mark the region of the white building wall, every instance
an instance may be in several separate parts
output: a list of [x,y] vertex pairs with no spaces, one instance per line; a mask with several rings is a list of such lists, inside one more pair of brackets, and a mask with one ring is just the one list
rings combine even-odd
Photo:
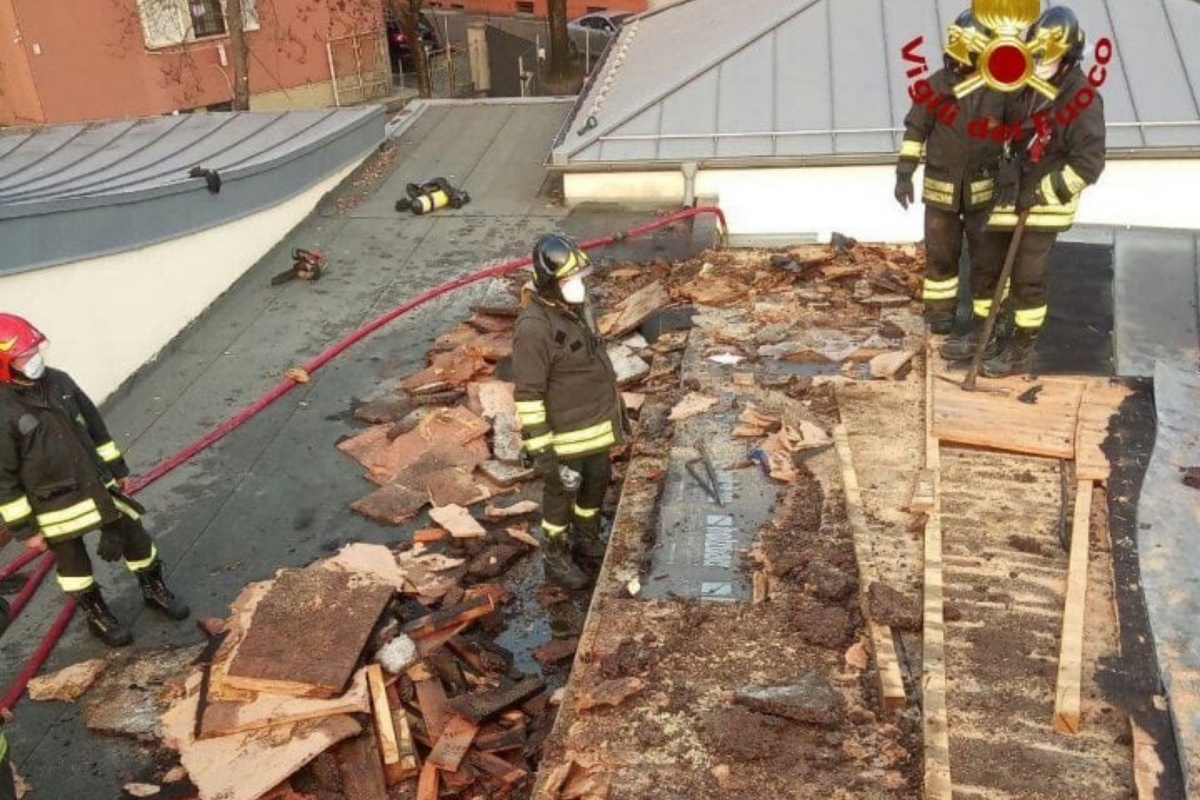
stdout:
[[[733,241],[827,241],[834,231],[872,242],[913,242],[923,239],[923,208],[919,202],[905,211],[894,201],[894,169],[890,166],[859,167],[775,168],[700,171],[696,178],[695,197],[716,197],[725,213]],[[1110,162],[1097,185],[1086,190],[1076,222],[1082,224],[1200,229],[1200,204],[1194,201],[1195,186],[1200,186],[1200,160],[1127,160]],[[587,173],[567,174],[563,180],[567,204],[589,201],[683,203],[686,188],[682,173],[673,172]],[[914,177],[919,193],[921,174]]]
[[98,404],[108,397],[122,382],[148,361],[310,213],[320,200],[357,166],[357,161],[301,195],[255,215],[185,237],[135,250],[0,278],[0,297],[5,311],[26,317],[51,339],[46,354],[47,362],[68,371]]

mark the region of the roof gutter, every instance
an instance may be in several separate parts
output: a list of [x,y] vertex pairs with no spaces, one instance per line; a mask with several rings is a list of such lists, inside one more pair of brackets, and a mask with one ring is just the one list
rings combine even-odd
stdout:
[[[588,162],[546,163],[544,168],[555,173],[677,172],[683,170],[720,170],[786,168],[810,168],[866,166],[895,166],[896,155],[890,152],[835,155],[803,156],[762,156],[731,158],[691,158],[675,160],[634,160],[614,162]],[[1148,161],[1200,159],[1200,146],[1164,148],[1110,148],[1107,152],[1108,160]]]

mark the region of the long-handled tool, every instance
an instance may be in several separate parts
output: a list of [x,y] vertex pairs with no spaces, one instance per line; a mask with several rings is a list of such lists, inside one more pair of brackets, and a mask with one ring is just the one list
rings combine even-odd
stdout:
[[199,627],[208,638],[207,644],[194,662],[201,666],[201,680],[193,729],[193,738],[198,740],[201,736],[203,725],[204,715],[209,703],[209,693],[212,668],[216,655],[229,633],[224,627],[220,620],[208,618],[198,621]]
[[1027,209],[1020,212],[1000,275],[993,295],[991,307],[980,335],[969,370],[960,387],[967,391],[975,391],[978,372],[982,362],[984,352],[993,332],[1004,296],[1021,243],[1029,211]]
[[[720,507],[724,506],[720,493],[720,487],[716,471],[706,447],[702,442],[696,446],[700,456],[685,463],[686,470],[692,477],[716,503]],[[705,477],[701,477],[694,465],[703,462],[705,469]]]

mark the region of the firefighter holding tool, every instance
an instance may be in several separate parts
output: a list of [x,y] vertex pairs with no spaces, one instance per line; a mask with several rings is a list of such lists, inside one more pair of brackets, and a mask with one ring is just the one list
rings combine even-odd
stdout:
[[100,530],[98,554],[107,561],[122,560],[138,581],[145,603],[174,620],[189,616],[189,607],[166,586],[156,548],[140,519],[145,510],[129,494],[128,468],[95,405],[67,373],[47,366],[41,350],[47,338],[24,318],[0,312],[0,518],[15,538],[36,550],[49,550],[55,559],[57,579],[62,589],[76,598],[86,615],[90,630],[108,646],[123,646],[132,642],[132,632],[109,610],[95,579],[83,536]]
[[[980,370],[985,377],[1000,377],[1031,372],[1035,362],[1036,344],[1048,315],[1047,280],[1049,257],[1059,233],[1071,228],[1083,189],[1097,181],[1105,166],[1105,121],[1102,98],[1091,87],[1081,65],[1086,37],[1073,10],[1059,6],[1048,9],[1030,28],[1025,39],[1035,54],[1034,73],[1057,90],[1054,101],[1031,88],[1022,89],[1016,104],[1024,120],[1023,136],[1009,145],[1008,157],[1001,168],[995,203],[988,221],[989,236],[1006,244],[1018,237],[1013,233],[1023,212],[1026,216],[1012,265],[1010,309],[1012,335],[991,342]],[[986,279],[975,286],[973,332],[978,332],[989,312],[1000,271],[999,264],[990,264]],[[973,357],[974,339],[965,347],[947,353],[952,341],[943,346],[942,356],[957,361]]]
[[543,555],[546,580],[571,589],[582,589],[590,580],[580,563],[596,567],[603,558],[607,547],[600,535],[600,508],[611,479],[610,449],[623,440],[623,411],[616,384],[616,376],[603,341],[597,331],[585,281],[590,269],[588,257],[570,238],[550,233],[538,239],[533,252],[533,285],[516,324],[513,351],[516,408],[521,422],[525,451],[532,460],[538,477],[544,480],[542,532],[545,540]]
[[925,206],[926,267],[923,288],[925,318],[933,334],[949,334],[954,324],[959,284],[959,263],[965,237],[972,273],[986,272],[1003,258],[1003,243],[983,233],[993,199],[995,176],[1003,145],[989,137],[969,136],[968,125],[986,120],[990,127],[1005,122],[1007,101],[1003,94],[983,88],[958,100],[953,87],[973,72],[978,58],[969,45],[973,38],[987,33],[970,11],[965,11],[948,27],[943,67],[928,78],[929,94],[914,95],[914,105],[905,118],[905,131],[896,171],[895,198],[906,209],[914,200],[913,176],[925,151],[922,200]]

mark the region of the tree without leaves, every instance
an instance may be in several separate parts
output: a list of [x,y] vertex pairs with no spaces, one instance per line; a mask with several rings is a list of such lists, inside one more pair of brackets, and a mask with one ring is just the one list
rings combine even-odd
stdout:
[[[255,34],[252,47],[244,25],[246,0],[237,0],[242,14],[234,14],[233,0],[224,0],[222,5],[226,14],[226,31],[230,37],[232,67],[234,75],[230,88],[232,108],[239,108],[237,90],[239,86],[246,88],[247,99],[241,108],[248,107],[250,61],[254,62],[265,77],[269,90],[293,88],[282,84],[273,73],[269,60],[273,55],[301,65],[315,58],[324,63],[326,42],[347,31],[371,30],[381,25],[379,0],[256,0],[257,17],[272,19],[273,36],[266,37],[260,32]],[[160,75],[160,85],[172,88],[173,104],[178,108],[190,108],[201,102],[215,103],[218,98],[204,99],[206,82],[194,51],[198,45],[208,47],[212,45],[194,39],[194,27],[188,19],[181,41],[169,46],[154,48]],[[104,44],[109,57],[119,58],[147,46],[137,0],[108,0],[111,12],[117,18],[119,34],[116,39]],[[303,23],[323,10],[328,14],[330,25],[324,39],[305,28]],[[150,7],[164,9],[176,25],[179,18],[170,3]],[[234,26],[242,32],[243,47],[234,46]],[[243,68],[238,65],[239,51],[242,55]],[[393,3],[404,0],[387,0]]]
[[550,34],[550,72],[557,76],[566,76],[570,70],[570,43],[567,26],[567,19],[566,0],[548,0],[548,22]]
[[232,109],[237,111],[250,109],[249,60],[249,49],[245,29],[245,19],[243,13],[242,0],[226,0],[226,24],[230,38],[232,66],[234,75],[233,88]]
[[409,44],[418,85],[419,97],[430,99],[433,95],[429,64],[423,40],[420,35],[419,21],[423,0],[389,0],[392,12],[399,20],[406,39]]

